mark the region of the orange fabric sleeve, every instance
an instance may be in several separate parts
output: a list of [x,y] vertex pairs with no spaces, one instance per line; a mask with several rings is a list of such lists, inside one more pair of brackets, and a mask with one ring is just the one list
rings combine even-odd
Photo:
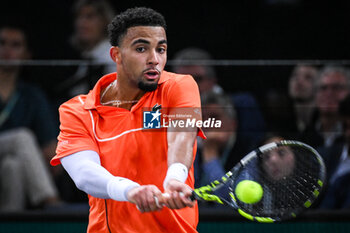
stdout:
[[[174,84],[170,88],[168,92],[169,106],[172,107],[176,106],[177,109],[181,109],[179,113],[187,113],[191,115],[197,115],[197,120],[202,119],[201,114],[201,103],[199,89],[197,84],[193,77],[189,75],[181,75],[176,78]],[[199,127],[197,135],[204,139],[206,139],[204,132]],[[199,118],[197,113],[196,108],[199,112]],[[177,111],[175,108],[173,111]],[[188,110],[184,109],[188,108]]]
[[169,107],[190,107],[199,108],[201,107],[201,103],[199,91],[198,86],[194,79],[189,75],[185,75],[183,76],[179,76],[175,79],[175,83],[170,87],[168,94],[169,103]]
[[[60,121],[61,122],[60,129],[60,133],[58,137],[58,144],[56,150],[56,156],[52,159],[50,163],[54,166],[60,164],[60,160],[61,158],[80,151],[87,150],[91,150],[95,151],[99,153],[98,147],[95,141],[92,137],[92,121],[87,110],[84,110],[81,103],[67,102],[59,107]],[[77,108],[81,108],[83,111],[77,111]]]

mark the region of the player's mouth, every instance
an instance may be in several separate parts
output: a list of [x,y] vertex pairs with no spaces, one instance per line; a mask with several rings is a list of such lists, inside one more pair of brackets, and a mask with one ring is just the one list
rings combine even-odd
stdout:
[[156,80],[159,78],[160,74],[160,72],[156,69],[148,69],[144,72],[144,76],[146,79],[151,81]]

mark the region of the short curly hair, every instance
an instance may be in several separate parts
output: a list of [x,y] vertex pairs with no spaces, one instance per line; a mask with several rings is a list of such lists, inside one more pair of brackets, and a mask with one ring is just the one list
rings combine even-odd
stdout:
[[108,31],[110,42],[112,46],[117,46],[120,44],[121,40],[126,33],[128,28],[138,26],[158,26],[162,27],[166,30],[166,22],[164,18],[161,14],[154,10],[149,8],[141,7],[134,7],[136,8],[131,8],[117,15],[108,26]]

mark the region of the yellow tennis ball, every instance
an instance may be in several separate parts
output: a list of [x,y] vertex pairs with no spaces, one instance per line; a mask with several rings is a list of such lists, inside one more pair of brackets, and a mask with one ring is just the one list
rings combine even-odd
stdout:
[[237,198],[241,201],[248,204],[252,204],[256,203],[260,201],[263,195],[263,190],[260,184],[254,181],[248,180],[244,180],[240,182],[239,182],[235,189],[235,193]]

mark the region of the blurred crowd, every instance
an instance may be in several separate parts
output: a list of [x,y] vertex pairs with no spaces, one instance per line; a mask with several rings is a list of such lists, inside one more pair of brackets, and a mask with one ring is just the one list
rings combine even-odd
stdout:
[[[247,92],[230,92],[227,87],[219,85],[220,81],[214,66],[201,65],[200,61],[214,59],[205,49],[188,46],[171,57],[175,64],[167,69],[176,73],[191,74],[199,86],[204,119],[212,117],[223,122],[222,130],[205,132],[208,139],[199,142],[195,165],[196,186],[198,187],[221,177],[245,155],[263,142],[268,135],[277,135],[281,138],[303,141],[316,149],[325,161],[327,172],[326,190],[314,208],[335,209],[350,208],[350,158],[349,154],[350,136],[350,74],[347,67],[335,65],[314,66],[307,64],[297,64],[287,77],[280,77],[288,80],[288,86],[280,89],[266,89],[262,96]],[[109,43],[107,37],[107,25],[115,14],[112,7],[106,1],[78,0],[74,7],[74,34],[66,36],[72,50],[65,59],[79,59],[97,62],[93,65],[82,64],[63,72],[53,73],[52,82],[41,82],[45,77],[37,77],[35,83],[25,77],[28,68],[18,63],[0,64],[0,211],[21,211],[31,209],[45,209],[70,208],[76,204],[87,203],[87,196],[78,190],[62,167],[51,167],[48,162],[54,156],[59,129],[58,106],[75,95],[87,93],[102,75],[115,71],[115,65],[109,56]],[[8,24],[0,26],[0,61],[14,61],[31,59],[33,53],[28,42],[28,32],[19,25]],[[236,80],[241,77],[231,77]]]

